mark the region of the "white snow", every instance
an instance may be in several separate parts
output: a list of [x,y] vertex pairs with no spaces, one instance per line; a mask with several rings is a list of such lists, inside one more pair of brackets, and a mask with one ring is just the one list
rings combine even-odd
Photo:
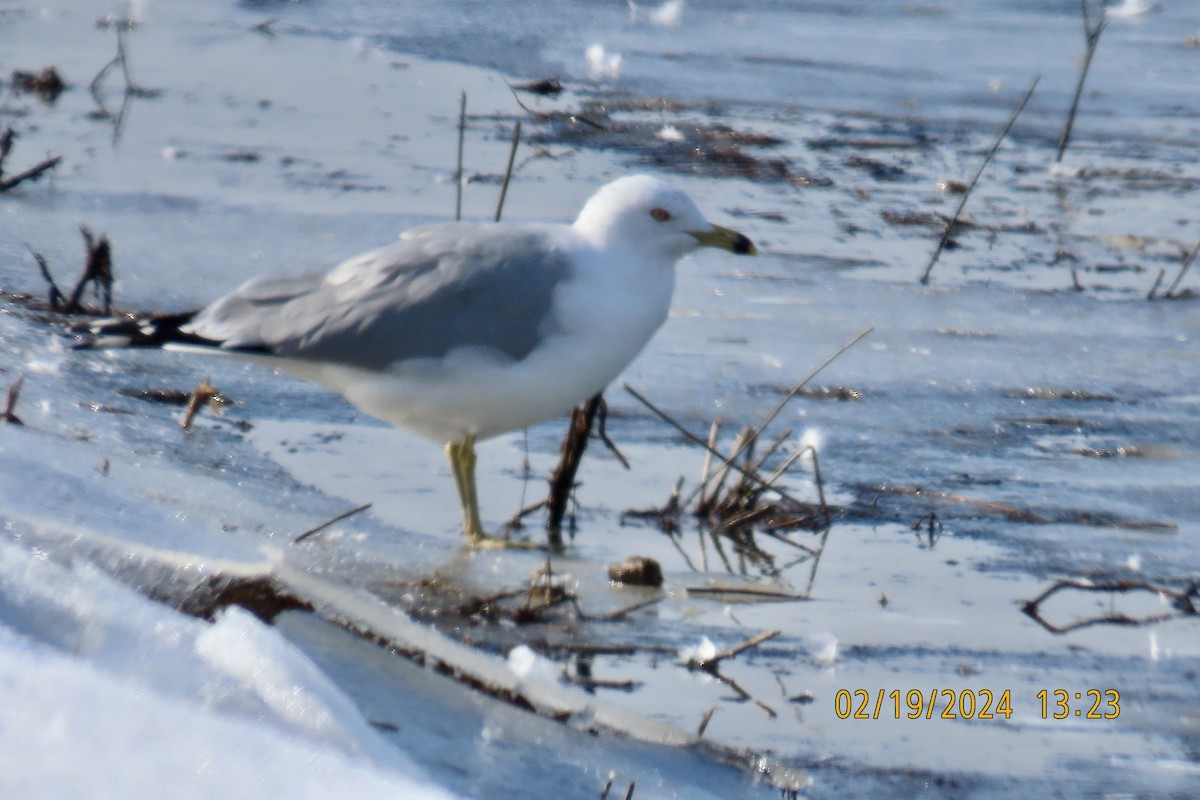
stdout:
[[244,611],[227,612],[214,624],[188,617],[148,600],[88,565],[62,565],[12,542],[0,541],[0,752],[0,798],[40,799],[169,796],[173,798],[284,796],[291,798],[353,797],[358,798],[451,797],[424,779],[419,768],[378,738],[350,701],[308,660],[275,631]]

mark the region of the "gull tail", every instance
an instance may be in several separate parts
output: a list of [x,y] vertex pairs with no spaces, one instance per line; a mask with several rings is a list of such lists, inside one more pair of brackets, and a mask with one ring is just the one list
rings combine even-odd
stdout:
[[139,315],[131,314],[81,323],[71,328],[78,338],[74,349],[147,348],[162,348],[172,345],[182,345],[215,348],[220,347],[220,342],[198,336],[182,329],[197,315],[197,310],[177,313],[158,313]]

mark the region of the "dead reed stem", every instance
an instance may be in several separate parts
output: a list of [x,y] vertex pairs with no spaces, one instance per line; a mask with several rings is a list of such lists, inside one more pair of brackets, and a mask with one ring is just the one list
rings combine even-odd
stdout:
[[514,126],[510,150],[503,180],[496,210],[494,221],[499,222],[501,218],[502,212],[513,170],[515,158],[520,142],[522,124],[520,120],[517,120]]
[[455,221],[462,219],[463,173],[464,147],[465,138],[467,94],[464,90],[461,95],[460,111],[458,129],[457,155],[455,175],[456,193]]
[[933,268],[943,252],[968,200],[984,171],[1013,126],[1034,92],[1041,76],[1035,76],[1026,92],[989,150],[961,197],[959,204],[946,226],[936,248],[919,281],[923,285],[928,285]]
[[[623,388],[662,420],[670,425],[692,442],[708,450],[706,441],[692,433],[626,383]],[[784,499],[798,506],[804,506],[801,501],[777,487],[768,486],[762,478],[733,463],[735,456],[727,457],[714,449],[712,453],[723,460],[723,463],[743,475],[755,484],[771,489],[777,493]]]
[[1102,33],[1107,24],[1102,3],[1099,19],[1092,21],[1089,0],[1081,0],[1082,13],[1086,47],[1085,53],[1073,98],[1065,125],[1059,141],[1055,164],[1060,163],[1069,144],[1083,89],[1090,67]]
[[[868,327],[853,336],[845,342],[834,352],[814,368],[797,383],[754,430],[755,432],[733,450],[718,469],[718,474],[723,474],[735,459],[739,457],[745,448],[751,446],[759,433],[763,430],[781,413],[784,408],[805,386],[811,380],[845,352],[873,331],[874,327]],[[701,492],[705,490],[703,481],[690,495],[684,505],[688,505]],[[713,454],[721,456],[714,449]],[[632,392],[627,384],[626,389]]]

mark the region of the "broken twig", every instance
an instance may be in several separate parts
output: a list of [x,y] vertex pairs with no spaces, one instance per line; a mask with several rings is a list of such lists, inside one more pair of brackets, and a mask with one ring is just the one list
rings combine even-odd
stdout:
[[322,523],[303,532],[293,539],[293,544],[299,543],[304,540],[349,517],[362,512],[372,507],[373,503],[367,503],[339,514]]
[[601,395],[597,394],[591,398],[583,405],[573,409],[567,435],[563,439],[560,461],[550,480],[550,490],[548,502],[547,528],[550,532],[552,541],[557,538],[561,543],[561,527],[571,493],[575,485],[575,476],[587,444],[588,436],[601,403]]
[[189,430],[195,418],[204,406],[212,407],[216,404],[223,402],[223,398],[207,377],[201,384],[197,386],[190,396],[179,424],[182,429]]

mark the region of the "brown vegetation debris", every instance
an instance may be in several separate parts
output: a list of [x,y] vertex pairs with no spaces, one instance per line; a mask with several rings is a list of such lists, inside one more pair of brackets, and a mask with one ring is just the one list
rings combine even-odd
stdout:
[[311,604],[282,587],[269,577],[263,576],[245,577],[215,574],[205,578],[181,598],[164,598],[184,613],[212,621],[219,612],[230,606],[239,606],[249,611],[261,620],[269,624],[281,613],[292,610],[312,610]]
[[51,104],[55,102],[59,95],[69,87],[53,65],[34,72],[19,70],[13,70],[11,77],[11,84],[14,92],[35,94],[44,102]]
[[219,412],[227,401],[225,397],[212,385],[207,377],[202,383],[197,386],[188,399],[184,412],[179,423],[181,428],[188,431],[198,413],[205,407],[215,412]]
[[655,559],[641,556],[634,556],[609,566],[607,573],[610,580],[617,583],[658,588],[663,585],[663,575],[661,566]]

